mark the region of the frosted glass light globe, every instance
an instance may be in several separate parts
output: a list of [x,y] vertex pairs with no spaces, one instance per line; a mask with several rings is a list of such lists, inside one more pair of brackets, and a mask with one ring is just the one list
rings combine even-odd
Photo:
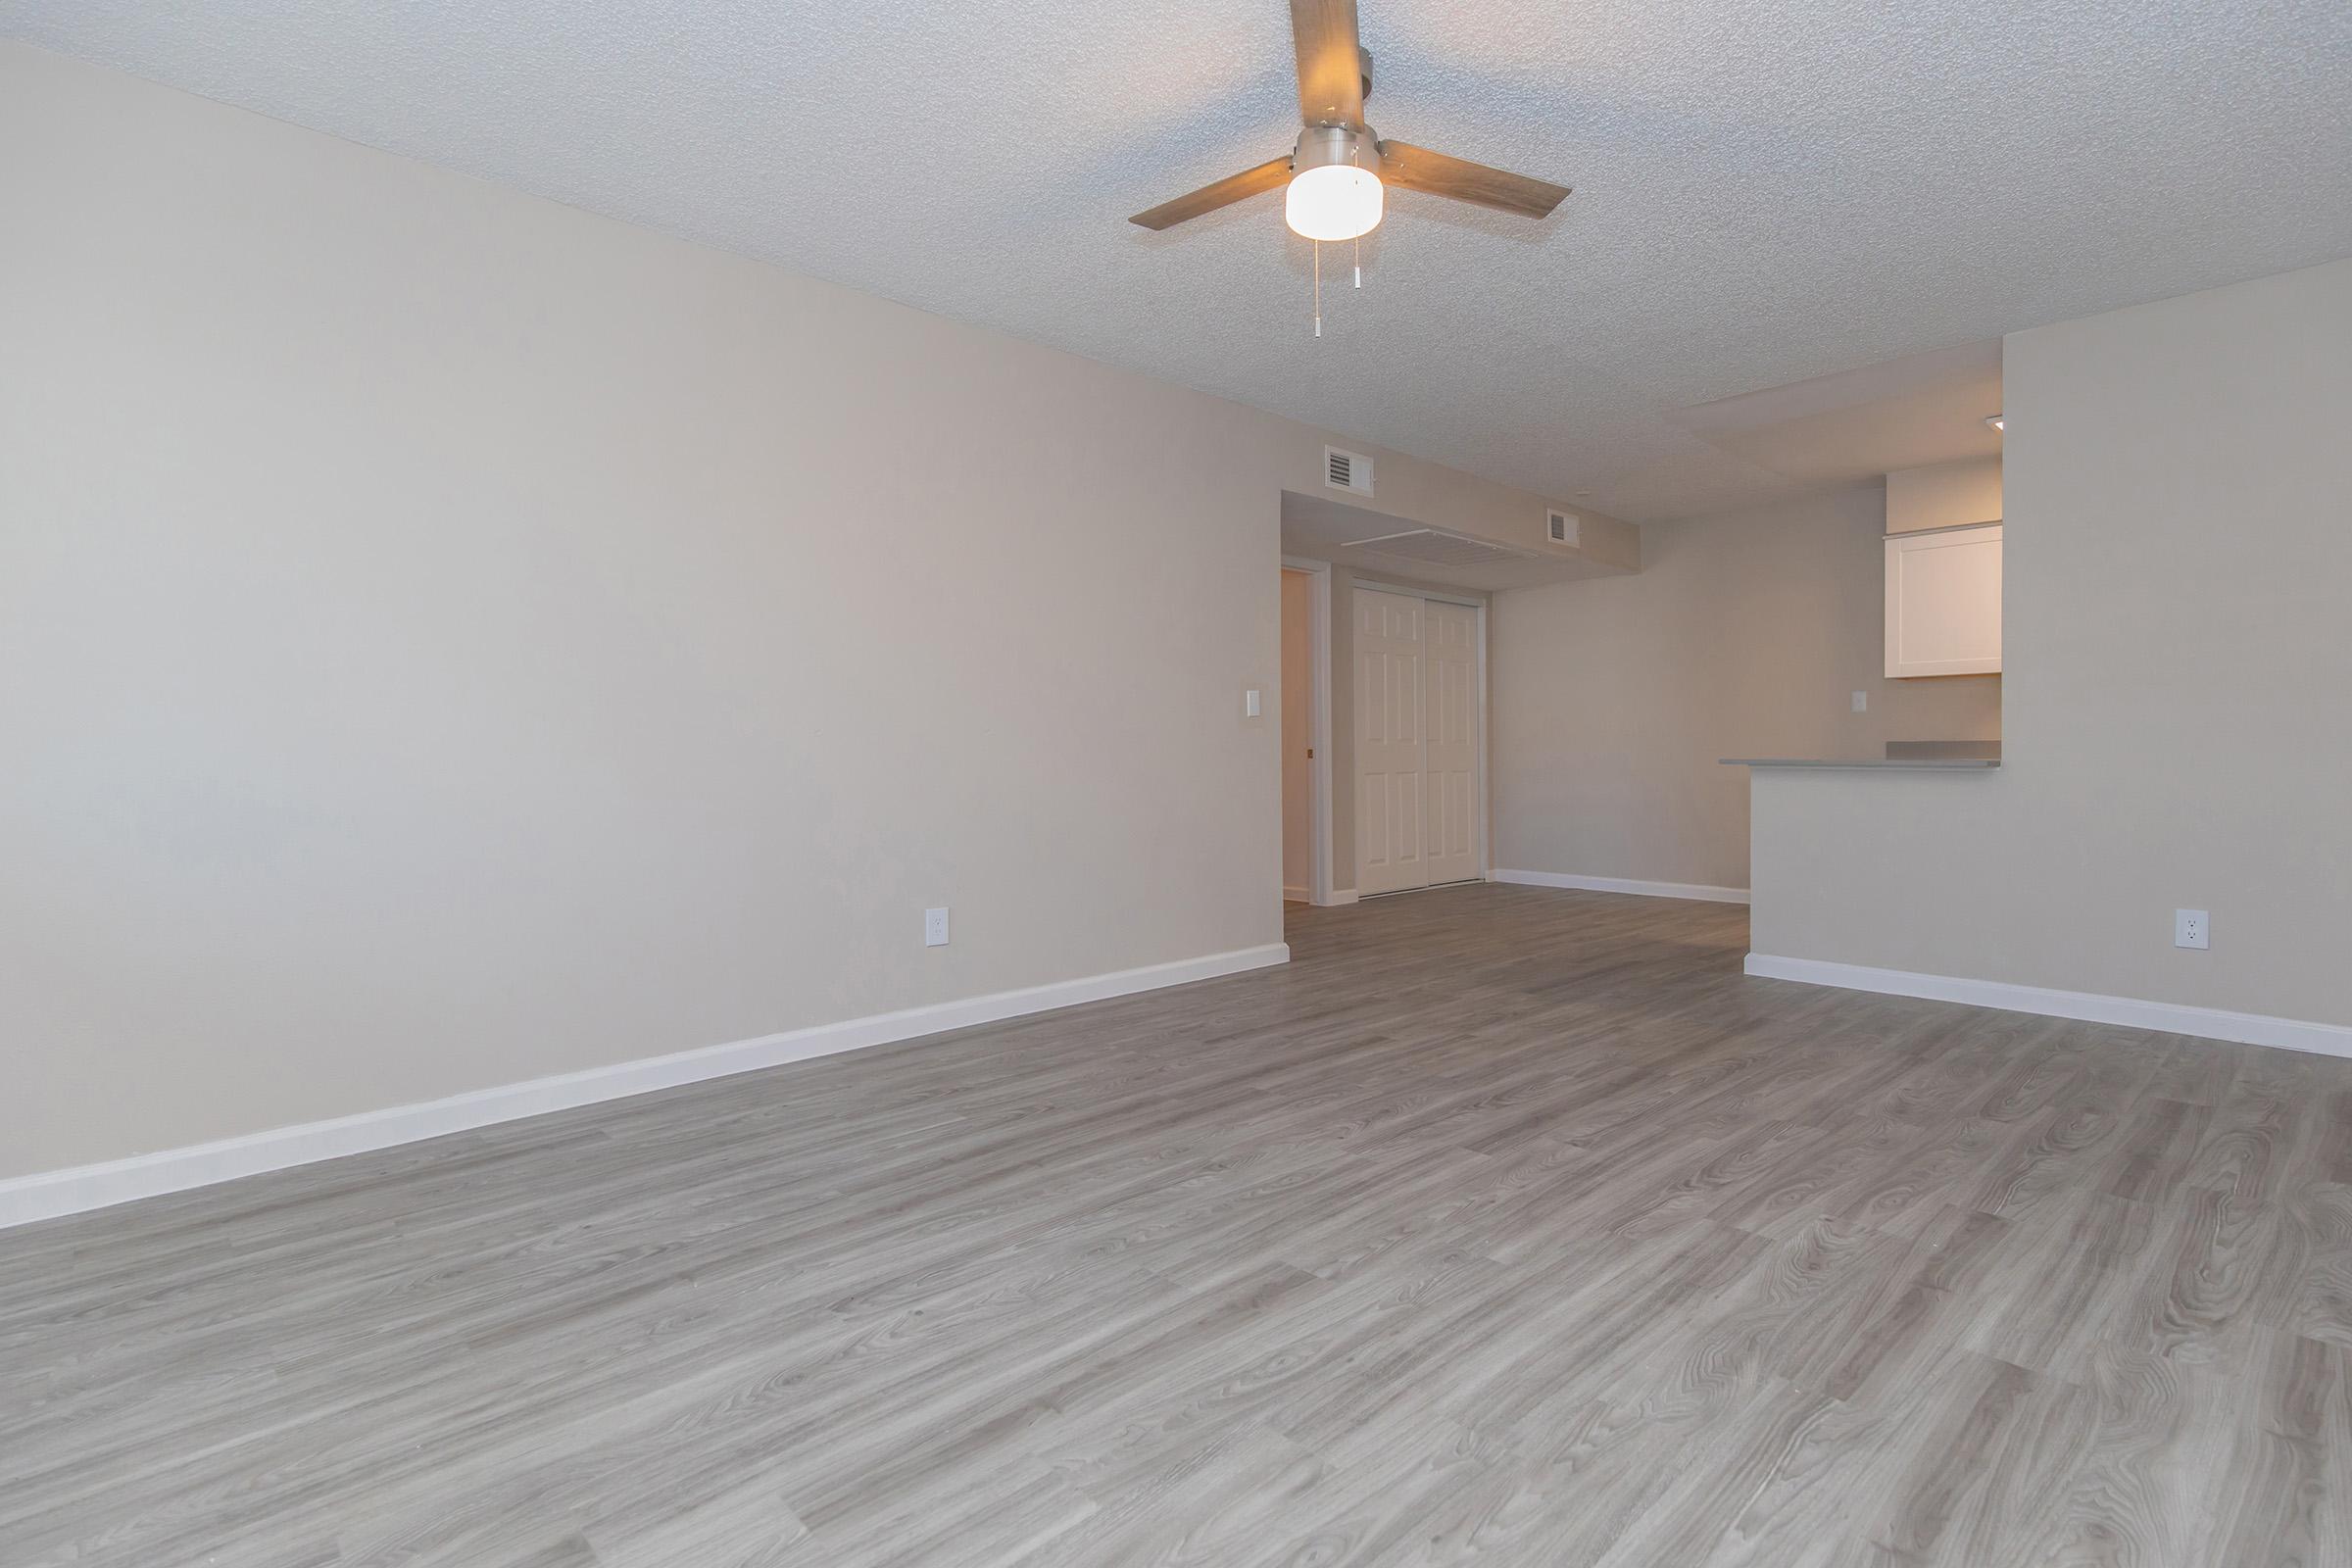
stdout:
[[1289,183],[1286,198],[1286,221],[1300,236],[1325,242],[1354,239],[1378,225],[1384,213],[1383,184],[1373,171],[1349,164],[1328,164],[1300,171]]

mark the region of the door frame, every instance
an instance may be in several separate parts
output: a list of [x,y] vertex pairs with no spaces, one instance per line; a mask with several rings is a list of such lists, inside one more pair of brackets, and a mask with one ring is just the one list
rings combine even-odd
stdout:
[[1318,907],[1334,904],[1332,837],[1332,707],[1330,666],[1333,564],[1284,555],[1280,561],[1281,569],[1302,572],[1308,576],[1310,725],[1314,758],[1309,773],[1310,902]]
[[[1491,705],[1489,691],[1489,618],[1492,597],[1480,598],[1465,590],[1447,591],[1413,587],[1358,575],[1351,581],[1351,587],[1471,608],[1477,612],[1477,696],[1480,729],[1478,749],[1479,782],[1479,880],[1493,881],[1492,832],[1493,827]],[[1451,883],[1435,886],[1459,886],[1464,884]],[[1400,892],[1425,891],[1421,889],[1405,889]]]

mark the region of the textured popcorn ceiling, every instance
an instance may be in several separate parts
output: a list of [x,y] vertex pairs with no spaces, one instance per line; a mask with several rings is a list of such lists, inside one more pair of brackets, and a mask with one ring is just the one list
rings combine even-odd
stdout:
[[2352,253],[2352,8],[2342,0],[2070,0],[2014,8],[1945,0],[1362,0],[1364,38],[1379,60],[1370,117],[1381,132],[1575,185],[1576,194],[1543,225],[1400,192],[1365,252],[1366,289],[1345,289],[1345,254],[1326,254],[1326,336],[1308,335],[1307,245],[1287,235],[1276,194],[1155,236],[1127,225],[1126,215],[1285,150],[1296,129],[1287,13],[1280,1],[880,0],[0,0],[0,30],[278,117],[1166,377],[1642,521],[1771,497],[1795,482],[1711,443],[1667,415],[1728,396]]

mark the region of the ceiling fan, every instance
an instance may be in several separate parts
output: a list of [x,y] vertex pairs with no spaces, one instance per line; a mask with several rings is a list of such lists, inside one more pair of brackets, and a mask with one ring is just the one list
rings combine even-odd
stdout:
[[1545,217],[1570,193],[1569,188],[1380,137],[1364,122],[1363,104],[1371,89],[1372,57],[1359,43],[1355,0],[1290,0],[1303,128],[1292,152],[1134,216],[1131,222],[1157,231],[1287,183],[1286,220],[1299,235],[1322,242],[1355,239],[1378,224],[1383,215],[1385,183],[1539,219]]

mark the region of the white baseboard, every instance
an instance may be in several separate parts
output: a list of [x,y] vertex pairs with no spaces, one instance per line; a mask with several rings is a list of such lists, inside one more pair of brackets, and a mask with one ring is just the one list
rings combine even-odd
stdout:
[[1304,887],[1285,885],[1282,891],[1282,897],[1285,902],[1311,903],[1310,891]]
[[390,1107],[194,1146],[0,1181],[0,1229],[559,1110],[1009,1018],[1289,962],[1288,945],[1277,943],[921,1006],[483,1090],[417,1104]]
[[1490,874],[1494,882],[1544,887],[1573,889],[1709,902],[1747,904],[1751,901],[1749,889],[1538,871],[1496,869]]
[[2352,1027],[2136,999],[1750,953],[1743,963],[1747,975],[1940,1001],[2352,1058]]
[[1339,906],[1354,905],[1358,902],[1358,894],[1356,889],[1334,890],[1324,906]]

